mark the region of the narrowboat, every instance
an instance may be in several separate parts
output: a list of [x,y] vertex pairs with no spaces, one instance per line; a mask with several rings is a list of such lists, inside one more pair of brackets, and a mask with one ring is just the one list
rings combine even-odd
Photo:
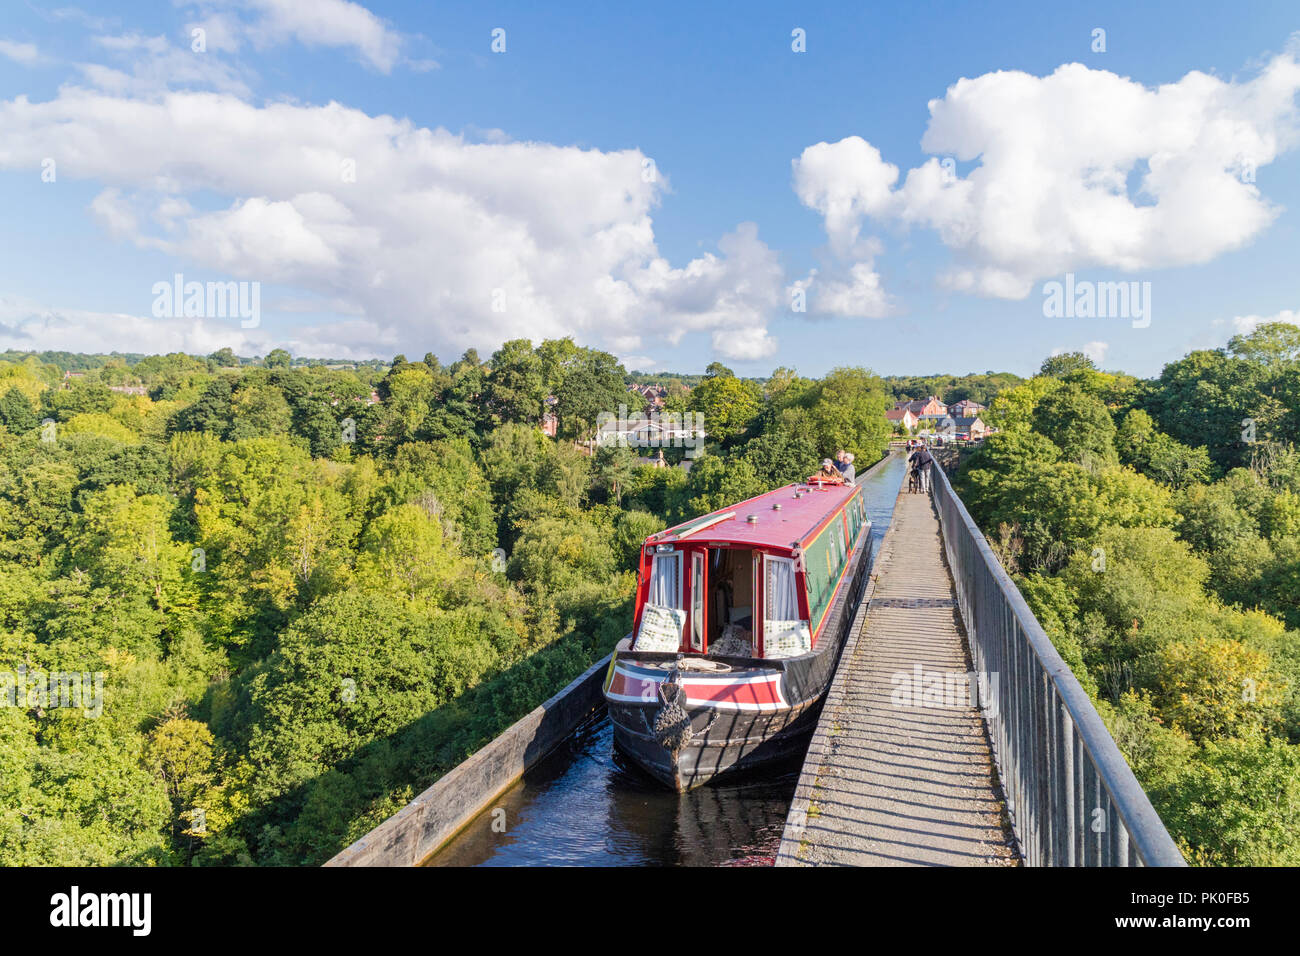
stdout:
[[640,551],[633,630],[615,649],[603,687],[617,747],[653,777],[683,793],[723,773],[748,769],[801,752],[814,726],[869,573],[871,538],[861,487],[813,480],[786,486],[649,536]]

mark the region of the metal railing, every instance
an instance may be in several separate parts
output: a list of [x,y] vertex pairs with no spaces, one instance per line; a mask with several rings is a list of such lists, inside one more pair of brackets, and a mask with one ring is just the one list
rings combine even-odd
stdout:
[[931,486],[975,670],[992,699],[981,700],[1010,818],[1026,864],[1049,866],[1187,866],[1185,861],[1117,747],[1091,701],[1030,610],[955,492],[942,468],[933,467]]

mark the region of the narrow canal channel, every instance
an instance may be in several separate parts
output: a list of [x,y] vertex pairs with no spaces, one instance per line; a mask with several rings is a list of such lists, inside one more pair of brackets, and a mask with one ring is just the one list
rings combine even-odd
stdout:
[[[624,865],[767,865],[774,859],[803,759],[733,778],[725,777],[682,796],[667,790],[614,749],[611,724],[602,709],[423,865],[431,866]],[[865,503],[877,544],[887,528],[906,468],[900,454],[863,480]]]

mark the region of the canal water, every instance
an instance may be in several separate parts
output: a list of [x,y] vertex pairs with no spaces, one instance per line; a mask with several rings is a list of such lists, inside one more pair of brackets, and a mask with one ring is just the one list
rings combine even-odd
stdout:
[[[673,793],[649,777],[614,747],[611,722],[601,709],[425,864],[429,866],[518,866],[541,865],[609,866],[662,865],[715,866],[768,865],[774,860],[803,759],[730,778],[726,776],[684,795]],[[902,457],[897,455],[861,482],[876,545],[888,526],[906,468]]]

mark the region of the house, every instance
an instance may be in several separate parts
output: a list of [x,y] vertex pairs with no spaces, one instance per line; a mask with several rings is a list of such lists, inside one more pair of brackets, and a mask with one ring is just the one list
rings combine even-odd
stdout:
[[633,384],[627,386],[628,392],[640,395],[645,401],[646,406],[651,410],[661,409],[665,406],[668,395],[668,390],[665,386],[653,385],[639,385]]
[[116,385],[114,386],[109,386],[109,390],[115,392],[130,395],[142,396],[146,394],[146,387],[143,385]]
[[595,444],[599,446],[614,445],[643,448],[682,447],[695,448],[702,444],[706,436],[703,426],[703,416],[697,413],[670,413],[665,415],[631,419],[620,416],[598,421]]
[[635,459],[637,465],[647,465],[656,468],[664,468],[669,466],[664,457],[662,448],[660,448],[656,456],[650,457],[639,457]]
[[922,434],[933,434],[956,440],[981,440],[993,431],[977,416],[957,416],[948,414],[940,415],[921,415]]
[[982,440],[993,430],[976,415],[955,417],[954,420],[957,438],[969,440]]
[[937,397],[932,395],[923,400],[902,400],[895,403],[894,410],[909,409],[915,417],[919,418],[929,415],[942,415],[948,413],[948,407]]
[[556,437],[558,426],[558,416],[553,412],[547,411],[542,416],[540,426],[542,433],[552,438]]
[[918,422],[917,416],[908,408],[897,408],[886,411],[886,418],[892,425],[896,426],[900,425],[905,429],[910,431]]
[[968,399],[964,399],[949,406],[948,411],[955,416],[966,418],[977,416],[979,412],[987,410],[986,407],[977,402]]

